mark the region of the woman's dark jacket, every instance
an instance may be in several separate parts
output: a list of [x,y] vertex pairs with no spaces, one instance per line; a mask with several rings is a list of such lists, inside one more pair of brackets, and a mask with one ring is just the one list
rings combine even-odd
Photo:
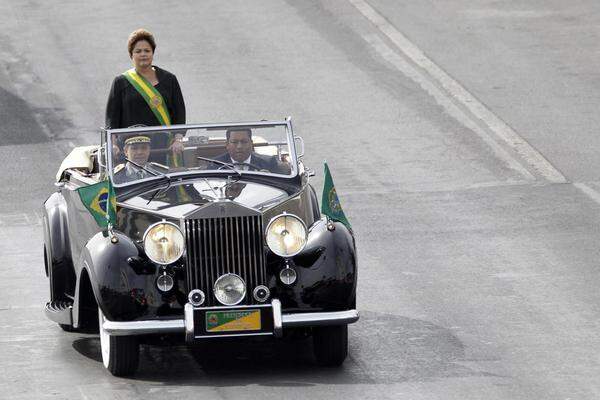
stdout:
[[[105,122],[105,127],[115,129],[141,124],[152,127],[160,124],[144,99],[123,75],[118,75],[113,81],[107,102]],[[181,90],[177,79],[175,75],[161,68],[154,66],[159,84],[154,86],[164,99],[172,124],[186,124],[186,110]],[[152,142],[152,149],[165,148],[169,146],[167,135],[154,135]]]

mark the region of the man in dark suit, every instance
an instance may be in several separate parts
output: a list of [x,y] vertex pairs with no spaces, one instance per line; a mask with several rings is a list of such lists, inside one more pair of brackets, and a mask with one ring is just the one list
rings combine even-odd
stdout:
[[290,174],[290,167],[278,161],[277,157],[259,154],[253,151],[252,132],[250,128],[231,128],[226,131],[226,146],[227,152],[214,158],[216,160],[232,164],[234,164],[235,169],[242,170],[256,171],[256,170],[282,174]]

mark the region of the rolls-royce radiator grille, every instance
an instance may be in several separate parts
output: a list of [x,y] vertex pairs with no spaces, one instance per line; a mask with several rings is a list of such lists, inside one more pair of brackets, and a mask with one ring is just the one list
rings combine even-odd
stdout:
[[262,216],[246,216],[244,217],[234,217],[195,219],[185,221],[185,226],[187,246],[187,274],[188,292],[193,289],[201,289],[206,295],[205,306],[220,305],[214,297],[212,287],[217,278],[226,273],[234,273],[240,276],[246,282],[247,291],[244,303],[256,303],[251,293],[255,287],[266,282],[266,274],[263,251]]

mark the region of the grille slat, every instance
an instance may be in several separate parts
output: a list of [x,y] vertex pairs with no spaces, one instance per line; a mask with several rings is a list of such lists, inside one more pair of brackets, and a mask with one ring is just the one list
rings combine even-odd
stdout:
[[[190,228],[190,226],[186,226],[186,231],[189,236],[192,240],[192,244],[196,242],[195,237],[195,230],[193,224]],[[194,258],[197,256],[197,247],[193,245],[187,247],[188,251]],[[190,271],[195,275],[196,275],[196,271]]]
[[207,258],[210,262],[211,267],[210,269],[211,273],[208,285],[209,287],[209,291],[205,292],[206,295],[211,302],[213,298],[212,293],[210,282],[214,283],[215,279],[216,272],[215,271],[216,267],[216,263],[212,254],[216,255],[216,251],[218,248],[216,233],[216,221],[212,220],[209,220],[209,244],[208,242],[209,250],[211,251]]
[[225,252],[226,266],[229,271],[233,271],[232,268],[232,264],[230,264],[230,256],[229,256],[232,249],[229,242],[229,234],[230,236],[229,227],[229,219],[231,219],[227,217],[223,219],[224,225],[225,247],[226,251]]
[[[207,239],[206,235],[202,235],[202,259],[199,267],[195,269],[197,276],[202,277],[197,281],[201,287],[205,287],[207,281],[205,275],[199,272],[202,270],[206,271],[208,269],[207,254]],[[196,226],[201,226],[203,231],[207,230],[206,229],[206,223],[206,220],[196,221]],[[200,240],[198,240],[198,246],[200,246]],[[198,235],[195,236],[198,237]]]
[[185,231],[185,235],[186,241],[188,246],[186,247],[187,251],[186,251],[188,263],[187,261],[186,266],[186,276],[188,277],[192,276],[193,272],[193,269],[189,260],[193,260],[195,259],[195,255],[193,252],[193,246],[189,246],[190,242],[194,242],[190,239],[193,234],[191,232],[192,228],[190,227],[191,223],[187,223],[184,225]]
[[[238,272],[238,274],[241,274],[242,268],[241,264],[242,256],[240,240],[239,235],[236,235],[235,247],[236,251],[236,269]],[[236,232],[240,232],[240,223],[239,218],[236,218],[235,221],[235,228],[234,228]]]
[[206,295],[206,306],[219,305],[213,295],[212,286],[217,278],[226,273],[234,273],[242,277],[247,285],[246,304],[255,303],[251,293],[256,286],[266,284],[266,268],[264,261],[262,238],[262,216],[256,216],[238,217],[212,218],[189,220],[185,220],[185,227],[187,246],[187,261],[188,291],[197,288],[203,290]]
[[251,232],[249,236],[252,250],[250,254],[251,269],[255,282],[257,279],[256,256],[256,240],[255,225],[255,221],[250,221],[251,223]]
[[[257,254],[258,259],[257,261],[257,265],[262,265],[263,263],[263,245],[262,247],[263,239],[263,235],[262,226],[258,225],[257,228],[257,233],[256,238],[259,243],[257,246],[258,249]],[[264,270],[259,268],[257,271],[258,279],[262,281],[266,280],[265,272]]]
[[243,271],[247,271],[246,264],[247,259],[244,255],[248,254],[246,250],[246,240],[248,236],[247,230],[244,229],[244,225],[247,224],[247,217],[242,217],[242,231],[241,229],[242,234],[241,238],[242,242],[242,252],[241,267]]

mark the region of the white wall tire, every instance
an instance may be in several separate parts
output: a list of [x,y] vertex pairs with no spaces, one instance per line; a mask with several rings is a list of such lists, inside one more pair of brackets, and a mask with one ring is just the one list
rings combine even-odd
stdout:
[[104,329],[103,324],[106,319],[99,307],[98,311],[99,323],[99,331],[102,360],[104,367],[110,371],[113,376],[123,376],[132,375],[137,369],[139,361],[139,342],[135,336],[112,336]]

